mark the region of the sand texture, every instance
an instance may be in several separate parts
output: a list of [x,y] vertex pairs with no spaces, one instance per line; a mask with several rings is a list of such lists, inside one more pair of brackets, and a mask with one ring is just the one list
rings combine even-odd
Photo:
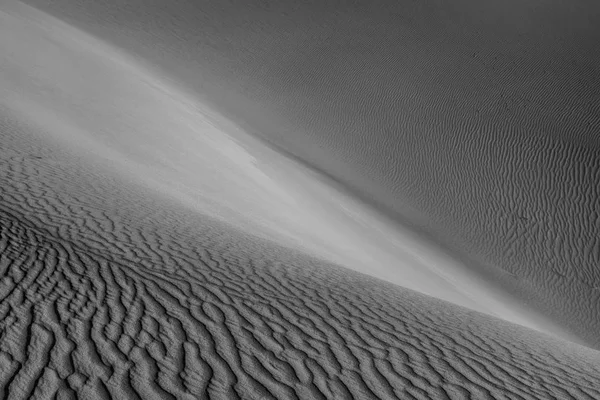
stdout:
[[600,355],[595,351],[364,276],[247,236],[206,216],[199,215],[117,176],[107,167],[89,165],[80,157],[43,142],[10,116],[2,113],[0,271],[2,275],[0,310],[0,392],[5,399],[131,398],[154,399],[377,399],[597,399],[600,394]]
[[334,6],[308,2],[116,1],[59,0],[51,2],[0,0],[0,399],[557,399],[600,399],[599,309],[600,283],[600,108],[600,55],[594,44],[598,5],[587,1],[510,2],[356,2]]
[[484,0],[433,1],[360,1],[346,2],[244,1],[129,1],[126,5],[88,0],[63,0],[52,2],[28,1],[163,68],[180,81],[185,89],[209,100],[248,131],[335,179],[402,225],[410,226],[470,265],[471,274],[496,283],[513,298],[542,313],[592,347],[600,347],[598,310],[600,306],[600,183],[600,69],[600,3],[586,0],[512,1]]

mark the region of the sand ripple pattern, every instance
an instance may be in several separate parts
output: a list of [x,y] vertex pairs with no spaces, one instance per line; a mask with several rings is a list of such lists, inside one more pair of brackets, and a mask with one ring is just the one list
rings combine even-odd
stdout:
[[543,336],[504,322],[414,293],[242,234],[129,181],[106,166],[84,159],[60,146],[26,134],[28,127],[3,116],[0,123],[0,333],[0,398],[7,399],[423,399],[600,399],[600,358],[595,351]]

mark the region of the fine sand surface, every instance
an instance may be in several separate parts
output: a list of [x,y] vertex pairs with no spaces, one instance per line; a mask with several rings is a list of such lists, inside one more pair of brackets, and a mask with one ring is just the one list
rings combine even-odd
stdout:
[[[352,141],[330,146],[307,133],[283,135],[289,143],[279,142],[268,124],[283,126],[294,119],[267,101],[245,102],[257,93],[234,91],[237,82],[223,83],[209,65],[197,75],[211,78],[203,95],[182,86],[187,72],[167,74],[168,64],[126,48],[143,40],[122,34],[120,48],[95,28],[85,29],[103,40],[18,2],[0,2],[0,355],[0,399],[134,398],[347,399],[600,399],[600,352],[573,342],[597,343],[588,328],[597,322],[585,308],[576,316],[547,313],[535,302],[542,298],[561,304],[565,301],[554,280],[533,273],[530,281],[480,260],[473,241],[444,242],[424,227],[434,228],[435,213],[406,199],[405,208],[420,215],[418,222],[398,213],[396,221],[371,206],[398,204],[399,197],[365,197],[362,182],[378,184],[358,158],[346,166],[342,153],[358,150]],[[582,317],[589,323],[578,330],[564,321]],[[572,292],[568,306],[592,301]],[[575,186],[574,192],[588,190],[587,202],[594,202],[593,188]],[[577,159],[555,171],[564,174],[584,159]],[[355,185],[349,185],[336,168],[342,166]],[[565,277],[561,284],[573,292],[578,287]],[[592,178],[587,168],[572,179]],[[452,161],[442,160],[447,169],[453,169]],[[579,236],[570,232],[574,247]]]
[[463,262],[477,279],[495,283],[504,293],[551,319],[592,347],[600,347],[600,191],[600,45],[600,2],[587,0],[562,1],[480,0],[427,1],[397,0],[338,2],[316,1],[211,1],[177,0],[162,1],[26,0],[164,69],[187,90],[205,98],[247,131],[331,177],[388,215],[387,219],[408,226]]

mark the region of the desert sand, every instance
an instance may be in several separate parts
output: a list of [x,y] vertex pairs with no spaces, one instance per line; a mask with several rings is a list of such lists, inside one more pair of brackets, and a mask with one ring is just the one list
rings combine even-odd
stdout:
[[[594,14],[569,6],[556,15],[556,1],[537,17],[513,47],[511,34],[496,44],[483,21],[493,11],[500,16],[511,8],[489,9],[463,1],[455,5],[473,18],[451,24],[461,13],[439,15],[446,5],[409,9],[402,15],[384,12],[389,3],[337,7],[236,4],[200,7],[187,2],[130,4],[131,11],[115,4],[60,1],[34,7],[11,1],[0,4],[0,221],[0,397],[8,399],[49,398],[358,398],[470,398],[597,399],[600,395],[596,274],[598,257],[598,155],[593,129],[598,126],[594,71],[566,74],[560,57],[546,68],[552,87],[524,54],[539,40],[561,56],[593,67],[596,54],[583,52],[588,44],[582,40],[574,48],[541,36],[546,19],[571,22],[579,39],[594,32],[577,18],[594,19]],[[503,54],[478,54],[484,73],[462,57],[476,44]],[[515,103],[527,93],[530,108],[500,109],[496,95]],[[509,77],[499,56],[521,61],[514,68],[527,85]],[[576,78],[587,89],[558,90]],[[515,4],[508,20],[524,17]]]

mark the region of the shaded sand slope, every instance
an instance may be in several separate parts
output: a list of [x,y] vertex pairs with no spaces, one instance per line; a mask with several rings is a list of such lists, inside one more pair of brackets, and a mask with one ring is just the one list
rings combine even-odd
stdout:
[[586,0],[511,1],[365,1],[336,3],[277,1],[255,2],[133,1],[122,7],[110,2],[62,0],[44,8],[153,61],[179,77],[189,89],[203,92],[260,135],[362,193],[381,208],[437,238],[439,243],[493,269],[505,271],[527,288],[515,290],[510,282],[504,288],[573,331],[590,344],[598,347],[600,286],[600,167],[598,133],[600,129],[600,47],[600,3]]
[[7,399],[129,398],[158,399],[391,399],[597,399],[600,395],[600,355],[594,350],[560,340],[361,275],[252,236],[198,212],[121,172],[115,164],[55,138],[2,106],[0,121],[2,144],[0,162],[0,397]]

